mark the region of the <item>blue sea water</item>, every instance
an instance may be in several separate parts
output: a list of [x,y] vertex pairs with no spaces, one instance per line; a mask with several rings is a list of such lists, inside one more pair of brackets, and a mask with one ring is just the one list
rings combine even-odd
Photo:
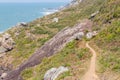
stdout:
[[54,2],[50,2],[52,3],[0,3],[0,32],[2,32],[8,29],[9,28],[10,28],[20,22],[29,22],[37,18],[41,17],[50,13],[51,12],[53,11],[49,11],[46,9],[54,9],[58,8],[67,4],[68,3],[62,2],[58,2],[60,3]]

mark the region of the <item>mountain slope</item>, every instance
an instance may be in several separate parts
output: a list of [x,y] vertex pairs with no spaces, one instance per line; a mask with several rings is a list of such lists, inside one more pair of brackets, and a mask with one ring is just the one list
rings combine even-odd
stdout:
[[[11,51],[6,54],[3,58],[4,59],[0,58],[0,61],[4,64],[0,63],[0,65],[5,65],[3,66],[8,67],[11,63],[13,67],[10,69],[13,70],[19,66],[19,65],[25,61],[39,48],[47,41],[51,38],[61,30],[66,27],[72,27],[77,24],[83,22],[83,19],[90,19],[93,23],[93,27],[88,30],[84,31],[87,32],[92,30],[96,30],[100,33],[97,36],[92,39],[90,39],[90,45],[94,47],[97,53],[98,51],[97,58],[97,65],[98,65],[97,69],[98,77],[102,80],[116,80],[118,77],[118,80],[120,79],[119,73],[120,69],[119,61],[120,43],[120,0],[81,0],[83,1],[73,6],[71,6],[58,12],[44,17],[39,19],[39,18],[29,23],[27,27],[16,27],[9,30],[7,32],[13,36],[11,37],[15,40],[16,44],[15,48]],[[85,39],[86,41],[85,37],[82,41],[74,41],[70,43],[60,52],[52,57],[43,59],[42,63],[34,67],[26,69],[21,75],[22,75],[23,79],[28,80],[43,80],[44,75],[46,71],[53,67],[58,67],[62,65],[66,66],[70,68],[70,71],[62,75],[57,79],[60,80],[72,80],[79,79],[84,75],[88,68],[90,57],[89,51],[85,46]],[[58,18],[59,20],[57,23],[52,21],[54,18]],[[93,16],[90,15],[97,12],[98,11],[100,12]],[[16,37],[15,33],[20,33]]]

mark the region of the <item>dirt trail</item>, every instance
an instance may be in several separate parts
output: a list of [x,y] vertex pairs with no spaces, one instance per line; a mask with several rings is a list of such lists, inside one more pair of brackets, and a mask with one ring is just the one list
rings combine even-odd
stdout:
[[86,45],[87,48],[89,48],[93,56],[92,56],[89,69],[85,75],[83,76],[82,80],[99,80],[99,79],[95,72],[96,64],[96,53],[94,49],[89,46],[89,42],[87,42]]

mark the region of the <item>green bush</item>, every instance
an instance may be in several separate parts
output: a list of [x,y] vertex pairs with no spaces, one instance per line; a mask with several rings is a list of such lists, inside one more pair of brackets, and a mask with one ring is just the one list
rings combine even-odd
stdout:
[[81,50],[77,51],[77,53],[76,53],[79,59],[81,59],[87,55],[88,51],[88,49],[86,48],[82,48],[84,49],[79,49]]

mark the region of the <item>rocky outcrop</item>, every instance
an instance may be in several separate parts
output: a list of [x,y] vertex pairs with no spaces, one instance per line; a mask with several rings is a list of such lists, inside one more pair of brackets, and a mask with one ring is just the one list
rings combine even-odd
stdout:
[[56,23],[60,20],[58,18],[54,18],[52,21],[52,22],[56,22]]
[[76,34],[75,39],[77,40],[81,40],[83,38],[84,34],[84,32],[78,32],[80,33]]
[[98,34],[97,31],[92,31],[94,32],[89,32],[86,34],[86,38],[89,39],[90,39]]
[[69,8],[69,7],[73,7],[77,5],[79,5],[79,3],[80,3],[84,0],[71,0],[71,2],[65,6],[59,9],[59,10],[63,10]]
[[23,22],[19,23],[14,27],[27,27],[29,25],[27,23]]
[[95,17],[99,12],[99,11],[94,12],[96,13],[91,14],[90,18],[88,19],[91,19]]
[[71,6],[79,4],[79,1],[77,0],[72,0],[72,2],[68,5]]
[[44,80],[56,80],[57,77],[61,74],[68,71],[68,68],[66,67],[60,66],[62,67],[57,68],[53,68],[47,71],[44,77]]
[[0,80],[4,79],[7,75],[7,73],[2,73],[0,77]]
[[11,51],[14,47],[15,43],[10,34],[6,33],[1,36],[3,37],[0,37],[0,53],[4,53],[8,51]]
[[77,5],[83,1],[84,0],[72,0],[72,1],[69,5],[69,6],[73,6]]

